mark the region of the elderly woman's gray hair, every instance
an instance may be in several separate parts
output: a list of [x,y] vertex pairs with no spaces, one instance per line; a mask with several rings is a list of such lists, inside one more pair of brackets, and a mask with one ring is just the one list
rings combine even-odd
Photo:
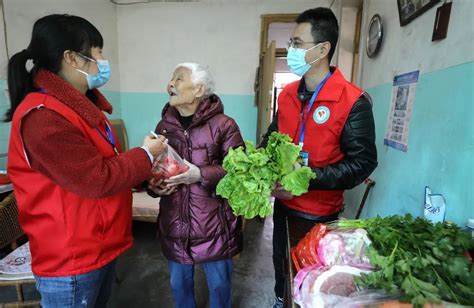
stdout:
[[207,97],[215,92],[215,85],[214,80],[212,76],[209,71],[208,67],[197,63],[182,63],[175,66],[175,70],[179,68],[188,68],[191,72],[191,79],[194,85],[200,84],[204,85],[206,90],[205,89],[204,97]]

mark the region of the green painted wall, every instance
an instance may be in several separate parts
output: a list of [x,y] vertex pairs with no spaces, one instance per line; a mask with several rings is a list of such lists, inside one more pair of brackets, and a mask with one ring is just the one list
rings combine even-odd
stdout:
[[120,92],[114,91],[103,90],[102,93],[113,106],[113,111],[112,115],[106,114],[109,118],[113,119],[120,118],[122,117],[121,106],[121,96]]
[[[138,93],[120,92],[121,106],[121,114],[126,126],[130,146],[141,146],[145,135],[155,128],[156,124],[161,120],[161,112],[164,106],[168,101],[168,94],[164,93]],[[221,95],[226,114],[235,119],[240,128],[244,139],[249,139],[255,143],[257,110],[254,106],[254,95]]]
[[[362,213],[362,217],[383,216],[395,214],[411,213],[415,215],[423,215],[424,186],[429,185],[434,193],[443,193],[447,203],[446,219],[453,221],[460,225],[465,225],[467,218],[474,218],[473,180],[474,168],[474,106],[474,62],[460,65],[420,75],[417,88],[409,134],[408,151],[405,153],[383,145],[383,140],[391,97],[392,84],[384,84],[368,89],[374,101],[374,113],[376,125],[379,166],[370,177],[377,182],[369,196]],[[346,193],[346,217],[354,217],[357,207],[361,200],[365,185],[359,187]]]

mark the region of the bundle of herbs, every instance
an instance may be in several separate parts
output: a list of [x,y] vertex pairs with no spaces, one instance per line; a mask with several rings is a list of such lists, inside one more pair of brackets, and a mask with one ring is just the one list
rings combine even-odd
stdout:
[[404,216],[395,215],[383,218],[379,217],[366,219],[352,220],[340,220],[332,224],[331,228],[344,229],[364,228],[373,242],[368,251],[371,263],[377,270],[369,274],[362,274],[361,278],[356,278],[356,283],[365,288],[382,288],[390,294],[402,294],[401,300],[410,302],[416,307],[421,307],[426,303],[437,303],[444,301],[465,305],[474,305],[474,268],[463,254],[474,247],[474,243],[470,235],[454,224],[448,223],[438,223],[434,224],[423,218],[414,218],[408,214]]
[[229,150],[223,162],[223,167],[228,174],[218,183],[216,190],[217,194],[227,199],[235,215],[242,215],[246,218],[252,218],[256,216],[265,217],[272,213],[272,208],[270,202],[271,193],[277,182],[293,195],[298,196],[308,191],[309,180],[316,177],[309,167],[293,168],[299,159],[300,148],[294,144],[288,135],[273,132],[270,136],[266,148],[256,149],[252,143],[247,140],[245,150],[241,147]]

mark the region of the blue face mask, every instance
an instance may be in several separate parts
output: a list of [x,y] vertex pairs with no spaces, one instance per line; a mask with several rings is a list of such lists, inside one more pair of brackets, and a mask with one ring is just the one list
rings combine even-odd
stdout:
[[291,72],[298,76],[302,77],[312,66],[310,65],[321,59],[319,57],[315,60],[309,63],[306,63],[305,56],[308,51],[315,48],[321,44],[320,43],[308,49],[304,49],[291,47],[288,48],[287,59],[287,64]]
[[108,60],[97,59],[97,60],[88,57],[78,53],[82,57],[92,62],[96,63],[98,69],[98,73],[94,75],[88,73],[82,70],[78,69],[77,70],[85,75],[86,75],[88,86],[89,89],[93,89],[101,87],[109,81],[111,73],[111,69]]

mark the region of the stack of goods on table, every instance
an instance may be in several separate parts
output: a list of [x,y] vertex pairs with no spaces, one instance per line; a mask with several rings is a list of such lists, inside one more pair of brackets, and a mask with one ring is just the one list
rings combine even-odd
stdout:
[[452,223],[438,223],[434,224],[423,218],[413,218],[410,214],[403,216],[396,215],[383,218],[378,217],[358,220],[341,220],[327,224],[316,224],[291,251],[292,260],[298,272],[295,277],[294,300],[302,307],[348,307],[375,303],[395,299],[410,303],[415,307],[421,307],[427,303],[454,303],[471,307],[474,303],[474,267],[470,258],[466,251],[474,249],[474,242],[472,236]]

